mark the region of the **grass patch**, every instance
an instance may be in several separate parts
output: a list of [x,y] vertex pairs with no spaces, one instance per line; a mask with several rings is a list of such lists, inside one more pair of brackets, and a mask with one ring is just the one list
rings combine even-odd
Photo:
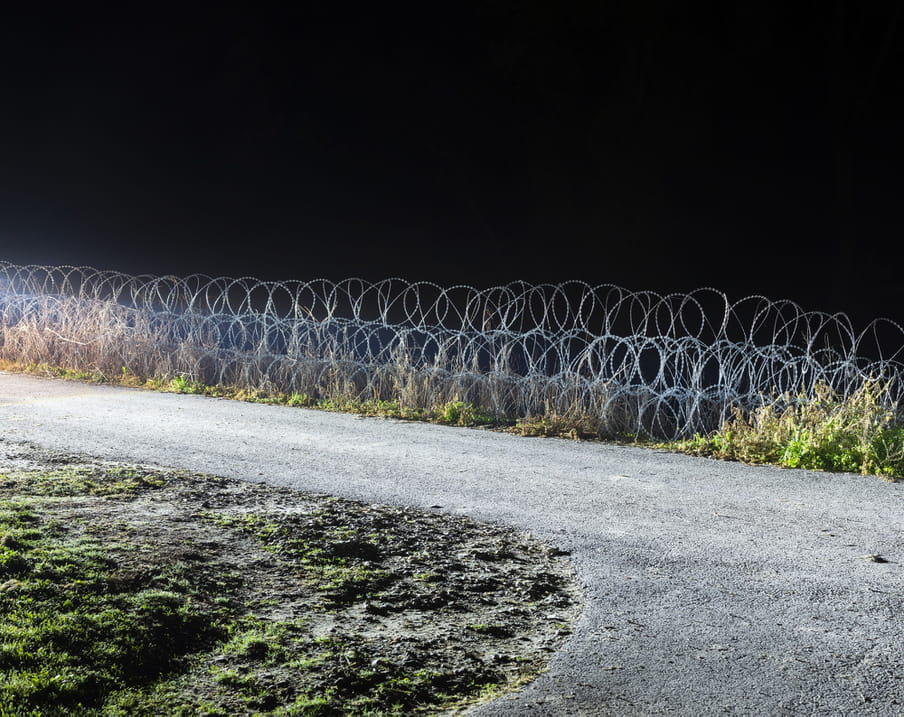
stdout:
[[748,413],[737,409],[719,431],[707,436],[696,435],[692,439],[661,445],[682,452],[756,464],[771,464],[791,468],[859,473],[893,479],[904,477],[904,429],[894,408],[889,408],[882,400],[882,386],[876,381],[867,381],[852,395],[843,401],[826,385],[817,386],[813,397],[786,395]]
[[109,544],[46,518],[35,502],[2,500],[0,504],[0,670],[0,714],[22,714],[24,710],[97,710],[113,692],[141,688],[180,668],[187,656],[222,636],[222,629],[198,600],[198,588],[173,565],[141,580],[122,569],[136,553],[135,546]]
[[[469,705],[520,685],[540,672],[565,632],[547,619],[550,609],[573,620],[579,605],[571,568],[546,546],[499,527],[432,513],[367,504],[207,476],[101,463],[33,448],[0,468],[0,715],[236,715],[402,715],[431,713]],[[464,624],[505,627],[487,631],[465,630]],[[41,469],[10,468],[41,463]]]
[[330,525],[328,512],[309,516],[305,532],[313,530],[319,539],[313,542],[289,522],[278,522],[261,515],[246,515],[240,516],[206,511],[199,516],[222,526],[236,529],[258,540],[265,549],[292,561],[299,569],[299,578],[323,596],[322,605],[328,609],[347,604],[377,593],[386,584],[388,575],[386,571],[372,566],[372,562],[380,557],[383,538],[377,532],[361,537],[352,529]]
[[66,466],[49,470],[20,471],[6,475],[0,475],[0,490],[14,490],[18,495],[70,497],[75,496],[126,496],[133,495],[140,490],[166,486],[168,478],[159,472],[113,466],[106,467],[82,465],[80,466]]

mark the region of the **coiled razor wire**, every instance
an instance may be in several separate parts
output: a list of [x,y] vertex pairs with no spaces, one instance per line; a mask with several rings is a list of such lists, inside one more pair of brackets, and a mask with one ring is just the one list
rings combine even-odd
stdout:
[[846,315],[806,311],[796,304],[752,295],[731,304],[724,293],[711,288],[667,295],[575,281],[554,285],[517,282],[485,289],[390,279],[373,282],[362,280],[263,281],[250,277],[136,276],[84,267],[19,266],[0,261],[0,355],[5,359],[151,377],[182,375],[203,383],[346,400],[398,400],[404,407],[427,408],[454,400],[471,403],[499,418],[559,415],[577,417],[600,434],[674,439],[713,431],[737,408],[749,411],[783,396],[805,401],[823,384],[845,399],[868,381],[876,381],[889,408],[896,410],[904,388],[904,328],[888,319],[877,319],[858,333]]

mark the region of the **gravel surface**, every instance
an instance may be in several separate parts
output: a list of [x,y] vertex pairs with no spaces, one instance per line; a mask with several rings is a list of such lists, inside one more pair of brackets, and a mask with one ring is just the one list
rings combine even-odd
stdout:
[[636,448],[550,439],[527,439],[500,433],[352,417],[347,415],[0,374],[0,436],[111,459],[158,464],[374,502],[436,510],[518,528],[569,554],[588,600],[572,634],[552,660],[548,671],[520,692],[479,708],[480,715],[637,714],[709,714],[904,715],[904,485],[869,477],[748,466]]

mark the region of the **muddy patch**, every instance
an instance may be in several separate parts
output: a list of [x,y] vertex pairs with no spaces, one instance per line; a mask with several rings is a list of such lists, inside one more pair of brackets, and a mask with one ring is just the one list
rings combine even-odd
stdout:
[[504,527],[421,510],[378,505],[180,471],[96,461],[83,456],[0,442],[0,499],[26,499],[38,504],[47,521],[107,545],[121,585],[150,585],[161,568],[176,566],[197,591],[195,599],[212,621],[220,620],[219,640],[187,650],[177,672],[142,688],[134,707],[146,704],[218,714],[266,713],[313,714],[455,712],[515,689],[538,675],[570,632],[583,598],[570,564],[560,552],[529,536]]

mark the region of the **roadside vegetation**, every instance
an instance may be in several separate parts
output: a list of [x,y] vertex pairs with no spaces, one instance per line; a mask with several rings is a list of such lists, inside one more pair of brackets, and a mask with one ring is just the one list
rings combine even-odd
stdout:
[[195,474],[97,462],[4,442],[0,449],[0,715],[34,716],[62,714],[128,716],[187,715],[406,715],[453,710],[500,694],[534,678],[569,631],[581,601],[570,564],[548,546],[507,529],[434,513],[366,504]]
[[579,282],[533,285],[522,282],[482,289],[389,279],[375,283],[362,280],[262,281],[254,278],[133,276],[85,267],[23,267],[0,262],[0,367],[46,375],[233,399],[507,431],[524,435],[625,442],[727,459],[901,478],[904,408],[904,327],[880,318],[858,331],[845,315],[805,310],[792,302],[751,296],[732,302],[715,288],[668,295]]
[[26,364],[0,359],[0,370],[95,383],[107,383],[151,390],[197,395],[266,404],[310,408],[363,415],[469,427],[514,425],[516,421],[500,421],[472,404],[461,401],[450,401],[428,408],[408,406],[402,400],[363,400],[347,398],[313,398],[303,393],[287,393],[276,390],[249,389],[219,385],[211,386],[181,375],[163,378],[139,378],[123,367],[118,375],[89,370],[75,370],[43,364]]
[[741,462],[823,471],[854,472],[895,480],[904,479],[904,417],[897,407],[883,400],[884,387],[879,381],[867,381],[847,399],[840,398],[826,385],[817,385],[814,396],[784,394],[750,412],[737,408],[717,431],[687,439],[664,442],[640,437],[635,433],[601,433],[592,417],[575,412],[561,414],[551,410],[540,416],[500,419],[472,404],[454,400],[428,409],[406,406],[401,400],[346,400],[316,399],[300,394],[205,385],[180,375],[162,379],[140,379],[123,368],[119,374],[108,375],[97,371],[79,371],[40,364],[23,364],[0,359],[0,369],[95,383],[110,383],[148,389],[262,403],[319,409],[401,420],[423,421],[446,425],[492,429],[530,437],[548,437],[615,442]]
[[827,386],[818,386],[814,397],[786,395],[752,411],[735,410],[733,418],[725,422],[720,430],[709,435],[662,445],[687,453],[743,462],[771,464],[791,468],[859,473],[893,479],[904,478],[904,430],[898,414],[881,403],[882,386],[876,382],[868,381],[846,400],[839,399]]

